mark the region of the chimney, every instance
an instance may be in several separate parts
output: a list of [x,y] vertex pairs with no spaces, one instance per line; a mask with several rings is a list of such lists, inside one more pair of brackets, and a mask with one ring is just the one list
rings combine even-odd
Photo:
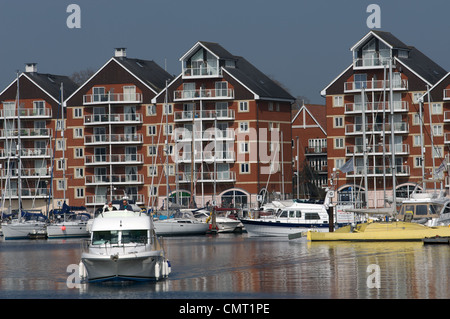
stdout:
[[115,48],[115,57],[121,58],[126,57],[126,48]]
[[26,63],[25,70],[25,72],[30,73],[36,73],[37,71],[37,63]]

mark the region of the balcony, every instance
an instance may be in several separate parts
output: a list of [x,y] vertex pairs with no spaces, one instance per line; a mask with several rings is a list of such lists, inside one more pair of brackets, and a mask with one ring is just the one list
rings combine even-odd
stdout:
[[[367,176],[372,177],[376,177],[385,175],[388,176],[392,176],[392,168],[388,166],[378,166],[372,167],[374,166],[369,167],[371,166],[367,167]],[[406,165],[398,165],[400,166],[396,166],[396,170],[395,175],[398,176],[410,176],[410,167]],[[365,174],[363,166],[356,166],[354,171],[346,174],[347,177],[360,177],[364,175]]]
[[[51,149],[47,148],[22,148],[21,151],[21,158],[50,158],[52,154]],[[17,157],[17,152],[12,150],[8,152],[7,150],[3,149],[1,150],[0,151],[0,159],[2,159],[10,157],[14,158]]]
[[107,104],[126,103],[139,104],[143,102],[143,97],[141,93],[108,93],[104,94],[91,94],[83,96],[83,105]]
[[222,77],[222,72],[221,68],[217,67],[214,67],[207,64],[202,64],[198,67],[183,67],[182,73],[182,77],[185,78],[203,78],[208,77],[212,78],[217,77]]
[[[375,145],[366,145],[368,155],[383,155],[383,153],[386,155],[392,154],[392,148],[390,144],[383,145],[379,144]],[[356,156],[360,156],[364,155],[363,145],[354,145],[346,147],[346,156],[350,156],[354,155]],[[394,151],[396,155],[409,155],[409,144],[394,144]]]
[[[41,109],[39,108],[37,109],[20,109],[19,112],[21,119],[51,119],[52,117],[52,110],[48,108]],[[17,118],[18,114],[17,110],[0,110],[0,117],[3,118]]]
[[[22,168],[21,173],[21,178],[29,178],[27,179],[36,178],[40,179],[45,178],[50,178],[51,176],[51,169],[48,167],[44,167],[42,168]],[[8,173],[10,174],[9,178],[18,178],[19,173],[18,169],[13,169],[8,171],[8,169],[2,169],[1,172],[1,177],[4,179],[8,178]]]
[[[195,111],[195,119],[208,120],[235,120],[235,115],[234,110],[205,110],[201,111]],[[175,111],[174,114],[174,122],[192,122],[194,111]]]
[[[381,111],[390,112],[391,110],[389,102],[367,102],[364,111],[367,112],[383,112]],[[363,103],[345,103],[345,114],[361,114],[363,110]],[[409,112],[409,103],[406,101],[394,101],[393,104],[394,108],[393,109],[394,112]]]
[[[390,81],[378,80],[374,81],[362,81],[344,82],[344,92],[348,93],[353,92],[361,92],[363,88],[366,91],[383,91],[384,89],[388,90],[390,87]],[[392,90],[408,90],[408,80],[392,80]]]
[[103,135],[87,135],[83,138],[85,139],[84,144],[87,145],[110,144],[143,144],[143,134],[105,134]]
[[[195,174],[196,178],[196,182],[234,182],[236,181],[236,177],[235,172],[229,171],[225,171],[221,172],[202,172],[204,173],[199,172]],[[178,174],[179,178],[179,182],[183,183],[187,183],[191,182],[191,174],[189,173],[180,173]]]
[[112,184],[116,185],[135,184],[144,184],[144,178],[143,174],[120,174],[118,175],[89,175],[85,176],[85,183],[87,186],[94,185],[108,185]]
[[174,91],[174,101],[183,101],[198,100],[202,99],[209,100],[234,99],[234,89],[197,89],[195,90],[180,90]]
[[[363,134],[363,128],[362,124],[346,124],[345,127],[345,134],[352,135],[359,135]],[[383,134],[383,123],[377,123],[375,124],[366,124],[365,133],[368,134]],[[394,133],[399,134],[405,134],[409,133],[409,126],[407,122],[400,122],[398,123],[394,123]],[[386,122],[384,130],[385,133],[391,133],[391,124]]]
[[[88,206],[102,206],[109,202],[109,201],[116,200],[122,200],[124,196],[123,194],[119,195],[89,195],[85,197],[85,204]],[[144,199],[144,195],[142,194],[127,194],[126,196],[131,200],[135,201],[136,204],[141,205],[145,204]]]
[[130,114],[118,113],[120,114],[102,114],[86,115],[84,118],[84,125],[103,125],[112,124],[110,125],[118,124],[122,125],[129,124],[142,124],[143,122],[142,114],[138,113]]
[[[52,135],[52,129],[44,128],[39,128],[35,129],[21,129],[20,133],[20,137],[23,139],[30,138],[50,138]],[[16,129],[9,129],[7,130],[4,129],[0,130],[0,139],[10,138],[18,138],[19,134],[18,130]]]
[[450,100],[450,89],[444,89],[443,92],[443,100]]
[[327,153],[327,149],[326,145],[325,147],[315,146],[317,147],[305,147],[305,156],[318,155],[326,155]]
[[[197,141],[234,141],[235,137],[235,131],[229,128],[224,130],[217,128],[215,129],[212,127],[201,131],[194,131],[194,140]],[[192,140],[192,132],[188,130],[183,128],[178,128],[182,130],[176,130],[175,135],[175,142],[188,142]]]
[[353,63],[354,69],[377,69],[387,67],[389,66],[389,57],[371,57],[369,58],[359,58],[353,59]]
[[[21,198],[24,199],[28,199],[39,198],[41,199],[48,198],[49,194],[49,190],[45,188],[23,188],[21,192]],[[16,189],[6,189],[8,190],[3,190],[2,194],[7,198],[18,198],[18,190]]]
[[113,154],[111,155],[91,155],[85,156],[85,165],[99,165],[120,164],[143,164],[143,154]]
[[[220,151],[215,152],[211,151],[207,151],[203,152],[195,152],[195,156],[194,161],[196,162],[200,162],[202,161],[208,163],[214,163],[215,160],[218,163],[227,163],[235,161],[235,155],[234,151],[224,151],[220,152]],[[175,159],[177,163],[192,163],[192,152],[184,152]]]

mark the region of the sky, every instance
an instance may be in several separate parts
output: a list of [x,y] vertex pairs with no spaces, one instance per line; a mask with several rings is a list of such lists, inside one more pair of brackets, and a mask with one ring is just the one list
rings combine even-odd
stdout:
[[[373,12],[366,12],[369,4],[377,4],[380,8],[380,30],[390,32],[406,44],[417,48],[446,70],[450,71],[450,21],[447,16],[450,11],[450,1],[446,0],[285,0],[230,0],[226,1],[208,0],[69,0],[0,0],[0,92],[15,79],[17,71],[24,71],[25,63],[37,63],[38,72],[62,75],[70,75],[77,71],[89,69],[97,70],[113,56],[115,47],[126,47],[128,57],[151,60],[166,68],[169,73],[177,75],[181,72],[180,57],[198,41],[217,42],[234,55],[242,56],[263,72],[280,82],[294,96],[304,96],[313,104],[322,104],[326,102],[319,92],[353,62],[350,48],[370,30],[366,20]],[[77,4],[80,9],[80,28],[68,28],[67,21],[73,12],[66,12],[69,4]]]

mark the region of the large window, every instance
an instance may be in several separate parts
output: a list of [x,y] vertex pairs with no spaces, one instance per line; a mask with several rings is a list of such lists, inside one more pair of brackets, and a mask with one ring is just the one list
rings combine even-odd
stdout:
[[94,245],[111,244],[116,244],[118,243],[119,235],[119,231],[115,230],[111,230],[113,231],[94,231],[93,234],[92,244]]

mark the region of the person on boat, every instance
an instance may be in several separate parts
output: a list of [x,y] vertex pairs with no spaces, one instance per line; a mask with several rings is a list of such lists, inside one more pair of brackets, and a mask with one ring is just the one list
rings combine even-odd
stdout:
[[130,204],[127,203],[129,202],[125,199],[124,198],[120,208],[122,210],[128,210],[133,211],[133,210]]
[[112,202],[108,202],[107,212],[108,211],[112,211],[117,209],[112,205]]

